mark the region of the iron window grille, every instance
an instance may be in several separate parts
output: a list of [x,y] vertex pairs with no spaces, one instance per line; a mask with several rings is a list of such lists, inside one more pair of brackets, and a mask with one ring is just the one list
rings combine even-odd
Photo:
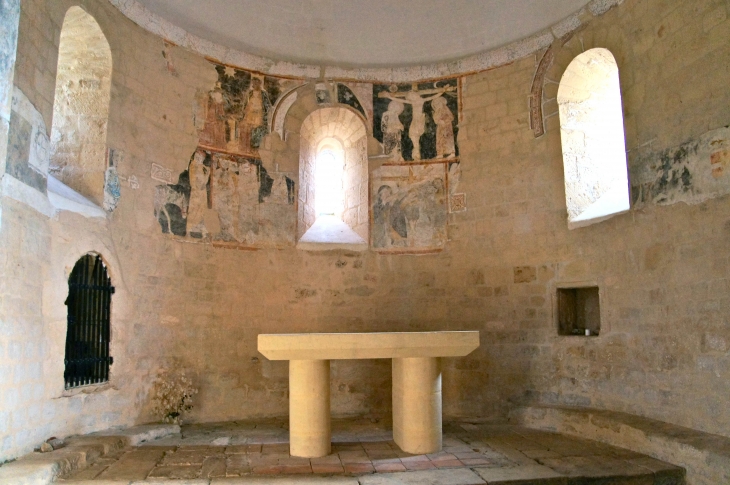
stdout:
[[109,381],[109,367],[114,362],[110,354],[110,316],[111,296],[115,291],[101,257],[97,255],[87,254],[78,260],[73,269],[69,278],[69,294],[65,302],[68,311],[64,377],[66,389]]

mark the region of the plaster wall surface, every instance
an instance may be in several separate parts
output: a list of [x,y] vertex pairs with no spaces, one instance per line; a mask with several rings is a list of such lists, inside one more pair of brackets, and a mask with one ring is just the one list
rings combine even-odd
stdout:
[[[730,205],[725,194],[692,204],[638,204],[629,212],[589,227],[568,231],[556,96],[560,74],[577,54],[590,47],[606,47],[619,65],[630,172],[634,174],[661,161],[663,152],[729,124],[730,6],[725,0],[627,0],[596,18],[558,47],[543,90],[546,134],[536,139],[530,129],[527,99],[541,52],[463,79],[459,146],[462,172],[460,190],[466,194],[467,211],[449,214],[448,243],[442,252],[420,256],[340,251],[308,254],[292,247],[244,251],[187,243],[164,234],[152,214],[156,182],[150,176],[153,162],[177,174],[185,170],[199,141],[193,117],[197,97],[212,88],[217,78],[207,59],[169,44],[132,23],[106,2],[59,0],[22,0],[15,82],[51,127],[60,28],[67,8],[79,4],[97,20],[110,45],[114,64],[106,145],[120,152],[118,171],[122,187],[118,207],[103,221],[66,213],[50,218],[3,197],[0,255],[3,264],[0,348],[0,395],[0,461],[26,452],[45,438],[152,420],[149,389],[159,366],[184,366],[200,388],[190,421],[211,421],[287,414],[288,374],[287,363],[267,361],[255,348],[259,333],[480,330],[482,346],[468,357],[442,360],[444,415],[501,420],[511,405],[532,400],[626,411],[730,437],[726,398],[730,389],[729,265]],[[116,292],[112,305],[112,375],[109,385],[68,396],[62,391],[66,279],[77,258],[93,249],[108,261]],[[333,416],[391,413],[391,364],[386,360],[332,362],[331,405]],[[557,285],[597,283],[601,297],[601,336],[590,339],[557,336],[554,296]]]

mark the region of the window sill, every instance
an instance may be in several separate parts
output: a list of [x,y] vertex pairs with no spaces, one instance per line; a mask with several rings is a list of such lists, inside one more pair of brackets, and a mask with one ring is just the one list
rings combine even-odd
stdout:
[[297,244],[297,249],[309,251],[324,251],[340,249],[344,249],[352,251],[366,251],[368,248],[368,243],[347,225],[335,216],[323,216],[318,217],[316,221],[302,237]]
[[66,185],[57,179],[49,175],[47,180],[48,184],[48,198],[51,204],[55,209],[68,211],[77,213],[89,218],[106,218],[107,214],[103,209]]
[[91,394],[96,393],[103,392],[107,390],[114,389],[109,380],[105,382],[92,384],[91,384],[65,389],[59,397],[63,398],[66,397],[72,397],[81,394]]

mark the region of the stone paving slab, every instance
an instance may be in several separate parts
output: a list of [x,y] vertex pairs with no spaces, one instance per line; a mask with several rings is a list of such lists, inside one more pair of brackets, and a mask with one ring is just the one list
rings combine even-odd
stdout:
[[[528,427],[538,432],[542,430],[557,431],[569,439],[576,436],[594,439],[623,448],[614,448],[617,450],[641,452],[663,460],[670,460],[686,469],[686,481],[698,485],[721,485],[730,484],[730,438],[687,428],[635,415],[620,412],[580,408],[540,405],[534,405],[515,409],[509,414],[512,423]],[[677,472],[670,470],[656,472],[657,476],[662,473],[672,476]]]
[[[310,459],[291,457],[288,452],[286,420],[264,420],[258,423],[217,423],[184,427],[179,434],[118,449],[119,442],[107,435],[97,434],[101,442],[95,443],[92,436],[78,438],[72,449],[67,450],[61,471],[56,470],[48,475],[63,473],[61,485],[125,485],[137,484],[194,485],[277,484],[299,483],[310,484],[387,485],[435,484],[444,485],[498,484],[583,485],[683,485],[683,469],[637,453],[578,438],[514,426],[464,423],[444,423],[443,451],[426,455],[414,455],[401,451],[393,441],[389,423],[373,423],[368,420],[334,420],[332,453],[325,457]],[[0,484],[27,485],[46,484],[50,481],[6,482],[0,480]],[[45,459],[43,454],[36,454],[24,461],[31,464],[36,459]]]
[[512,468],[474,468],[474,471],[489,484],[499,483],[500,484],[519,483],[527,480],[534,481],[540,479],[540,483],[553,485],[553,481],[545,479],[561,479],[558,481],[554,481],[554,483],[563,485],[567,482],[567,478],[554,470],[545,466],[539,465],[523,465]]
[[417,471],[393,474],[380,474],[362,477],[359,480],[360,485],[479,485],[487,483],[471,470],[462,468],[461,469]]

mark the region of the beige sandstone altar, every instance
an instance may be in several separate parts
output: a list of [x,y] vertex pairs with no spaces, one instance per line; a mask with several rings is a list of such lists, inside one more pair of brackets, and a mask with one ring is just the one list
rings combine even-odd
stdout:
[[438,332],[329,333],[291,334],[259,334],[257,350],[270,360],[290,360],[290,366],[290,452],[292,456],[317,457],[328,455],[331,450],[329,360],[393,358],[393,439],[404,451],[418,454],[435,452],[441,450],[442,430],[441,357],[454,357],[465,356],[479,347],[479,331],[445,331]]

